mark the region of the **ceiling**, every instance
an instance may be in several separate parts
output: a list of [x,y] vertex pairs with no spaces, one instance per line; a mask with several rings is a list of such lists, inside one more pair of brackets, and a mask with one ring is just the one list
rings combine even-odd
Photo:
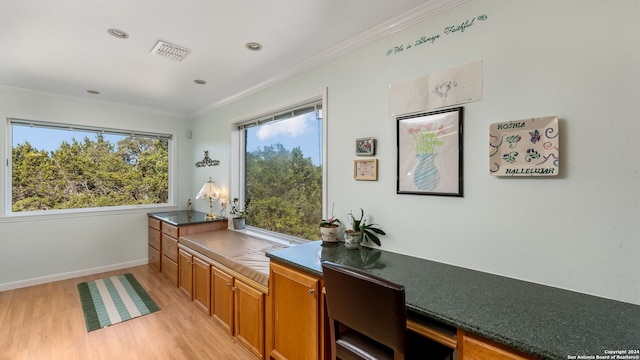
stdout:
[[[151,0],[1,0],[0,5],[0,85],[9,87],[152,108],[180,115],[194,115],[238,98],[348,52],[399,29],[450,8],[465,0]],[[158,39],[190,49],[191,53],[180,62],[150,53]],[[118,29],[130,35],[127,39],[119,39],[109,34],[107,29]],[[244,45],[254,41],[262,45],[261,51],[250,51]],[[207,81],[204,85],[193,83],[196,79]],[[87,90],[97,91],[101,94],[89,94]]]

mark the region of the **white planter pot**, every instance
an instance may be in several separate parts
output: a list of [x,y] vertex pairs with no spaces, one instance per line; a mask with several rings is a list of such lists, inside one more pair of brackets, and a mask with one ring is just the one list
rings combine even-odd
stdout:
[[321,237],[323,242],[333,243],[338,242],[338,238],[337,238],[339,226],[335,225],[336,226],[329,226],[325,227],[325,226],[320,227]]
[[348,232],[344,231],[344,237],[345,247],[349,249],[358,249],[360,246],[360,232]]

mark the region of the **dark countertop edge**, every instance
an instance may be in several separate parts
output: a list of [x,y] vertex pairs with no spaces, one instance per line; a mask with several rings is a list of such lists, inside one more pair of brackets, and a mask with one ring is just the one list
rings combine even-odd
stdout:
[[225,217],[220,217],[213,220],[204,220],[207,213],[196,211],[190,211],[193,215],[194,218],[197,217],[202,220],[191,220],[187,222],[178,222],[170,218],[176,216],[167,216],[167,214],[187,213],[187,210],[177,210],[175,211],[153,212],[147,213],[147,215],[156,219],[164,222],[174,226],[181,226],[198,224],[214,222],[223,221],[228,219]]
[[267,252],[265,255],[270,258],[279,261],[280,263],[287,264],[293,267],[319,277],[322,278],[324,273],[320,272],[319,272],[315,269],[304,266],[299,263],[292,261],[286,259],[273,254],[271,252]]

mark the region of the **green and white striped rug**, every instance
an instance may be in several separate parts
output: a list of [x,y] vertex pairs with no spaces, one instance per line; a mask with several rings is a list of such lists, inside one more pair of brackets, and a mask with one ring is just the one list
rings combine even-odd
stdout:
[[109,277],[93,281],[84,282],[77,285],[84,314],[87,330],[91,331],[102,328],[160,310],[158,306],[134,277],[131,273]]

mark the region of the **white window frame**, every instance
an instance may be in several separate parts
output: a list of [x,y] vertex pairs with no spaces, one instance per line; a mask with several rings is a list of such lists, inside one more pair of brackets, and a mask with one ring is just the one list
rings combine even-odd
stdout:
[[[245,180],[243,174],[245,173],[244,162],[245,139],[243,135],[243,130],[237,129],[241,124],[249,122],[253,119],[264,117],[306,104],[321,101],[322,105],[322,148],[322,155],[323,159],[322,168],[322,208],[323,219],[327,212],[328,168],[327,151],[328,135],[328,121],[327,91],[326,87],[323,91],[309,96],[288,101],[239,118],[232,122],[232,127],[230,145],[230,172],[229,176],[230,192],[228,198],[230,200],[236,197],[243,203],[244,199]],[[246,226],[246,230],[242,230],[249,234],[257,236],[290,245],[304,243],[308,242],[308,240],[251,226]]]
[[[47,218],[66,217],[70,215],[81,216],[110,213],[135,212],[174,208],[176,203],[176,179],[175,170],[176,148],[175,144],[176,134],[172,132],[151,132],[132,128],[126,129],[106,127],[98,127],[90,125],[64,123],[53,121],[25,119],[21,117],[10,117],[6,118],[6,137],[7,141],[5,151],[5,181],[4,204],[0,218],[11,219],[18,219],[36,217],[40,219]],[[38,126],[50,128],[61,128],[88,131],[105,132],[124,135],[131,134],[145,136],[162,136],[168,139],[169,162],[168,167],[168,202],[160,204],[148,204],[68,209],[62,209],[12,212],[13,165],[12,161],[13,147],[13,123],[32,123]]]

